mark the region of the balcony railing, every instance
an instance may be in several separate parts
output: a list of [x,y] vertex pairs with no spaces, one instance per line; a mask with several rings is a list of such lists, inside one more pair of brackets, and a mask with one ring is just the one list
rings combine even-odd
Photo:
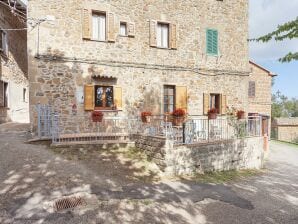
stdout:
[[93,122],[90,116],[80,116],[76,115],[70,116],[62,116],[58,114],[53,114],[51,122],[51,133],[53,143],[68,143],[72,142],[79,143],[95,142],[110,143],[114,143],[129,142],[131,134],[141,134],[147,136],[156,136],[163,137],[174,142],[174,144],[191,144],[208,142],[255,136],[261,136],[261,121],[260,117],[249,117],[243,120],[231,119],[228,117],[219,117],[218,119],[210,120],[201,116],[190,116],[180,125],[174,125],[170,118],[162,115],[160,116],[150,116],[150,123],[143,123],[139,117],[104,117],[102,122]]

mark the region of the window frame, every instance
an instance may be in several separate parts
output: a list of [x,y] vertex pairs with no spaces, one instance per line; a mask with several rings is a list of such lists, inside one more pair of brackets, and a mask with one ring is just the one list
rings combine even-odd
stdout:
[[26,102],[26,100],[27,96],[26,98],[27,92],[27,88],[23,88],[23,102]]
[[0,80],[0,85],[2,85],[2,92],[3,90],[2,95],[3,99],[2,100],[3,104],[1,105],[0,106],[0,107],[4,108],[8,108],[8,91],[9,85],[8,87],[8,82],[6,82],[2,80]]
[[[93,10],[91,12],[91,38],[89,38],[93,41],[103,42],[107,42],[108,40],[108,20],[107,16],[108,18],[107,12],[103,11]],[[101,16],[99,15],[104,15],[105,17],[105,36],[104,40],[100,39],[98,39],[94,38],[94,34],[93,31],[94,33],[93,24],[93,17],[94,15]],[[99,30],[97,35],[99,36]]]
[[[156,24],[156,48],[165,49],[170,49],[170,23],[166,22],[157,21]],[[161,32],[162,30],[162,26],[167,26],[167,31],[168,35],[166,36],[168,36],[167,41],[167,47],[161,46],[159,46],[158,41],[158,33],[159,25],[161,25]],[[162,36],[163,38],[162,33],[162,31],[161,33],[161,37],[160,35],[161,41],[160,40],[161,44],[163,39]]]
[[[212,56],[219,56],[219,33],[218,29],[211,28],[207,28],[206,31],[206,54]],[[217,37],[216,41],[217,45],[216,53],[215,54],[212,50],[212,52],[208,52],[208,31],[217,32]],[[213,33],[212,35],[212,43],[213,41]],[[213,49],[213,46],[212,47]]]
[[[165,106],[166,104],[168,109],[169,105],[172,105],[168,102],[170,101],[168,100],[167,104],[165,100],[166,96],[169,97],[169,96],[173,96],[173,109],[172,113],[176,108],[176,86],[174,85],[164,85],[163,92],[163,109],[164,113],[171,113],[170,111],[166,111],[165,108]],[[166,93],[165,89],[166,91],[166,88],[172,88],[173,90],[173,95],[165,94]]]
[[[128,23],[123,21],[120,21],[119,31],[119,35],[123,37],[128,37]],[[125,25],[125,33],[124,36],[121,32],[121,25]]]
[[7,32],[5,31],[0,28],[0,33],[1,37],[0,42],[1,42],[0,49],[0,54],[1,54],[7,57],[8,55],[8,43]]
[[[114,104],[114,86],[106,85],[94,85],[94,110],[113,110]],[[104,89],[103,94],[103,100],[102,98],[103,104],[105,106],[101,106],[103,107],[96,106],[97,93],[96,90],[98,87],[102,87]],[[112,106],[110,107],[106,107],[106,91],[104,91],[108,88],[112,88]]]
[[[256,96],[256,82],[254,81],[249,81],[248,92],[248,97],[251,98],[255,98]],[[252,89],[251,84],[253,84],[253,91],[254,89],[253,94],[251,94],[252,92],[251,87]]]
[[[220,114],[221,112],[221,94],[217,93],[210,93],[209,98],[210,96],[209,105],[209,109],[213,109],[214,108],[218,110],[217,113]],[[214,107],[212,106],[213,104],[213,97],[215,97],[214,100]]]

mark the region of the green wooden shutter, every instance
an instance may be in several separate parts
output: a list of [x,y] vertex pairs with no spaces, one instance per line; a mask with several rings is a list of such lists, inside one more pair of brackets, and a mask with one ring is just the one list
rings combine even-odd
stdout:
[[206,34],[206,44],[207,54],[216,55],[218,55],[218,31],[216,30],[211,29],[207,29]]
[[212,30],[208,29],[207,32],[206,36],[207,40],[206,38],[207,43],[206,48],[207,46],[207,54],[212,54],[213,49],[212,44],[212,38],[213,34]]
[[213,45],[212,43],[213,49],[213,54],[218,55],[218,31],[217,30],[213,30]]

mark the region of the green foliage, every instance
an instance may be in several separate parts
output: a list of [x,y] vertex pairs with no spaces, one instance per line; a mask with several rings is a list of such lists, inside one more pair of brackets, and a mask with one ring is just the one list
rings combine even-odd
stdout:
[[297,98],[287,99],[289,98],[285,96],[278,92],[278,93],[272,95],[272,118],[285,117],[298,117],[298,100]]
[[229,108],[227,108],[227,116],[228,124],[232,127],[234,128],[235,132],[235,137],[240,138],[242,138],[246,137],[247,131],[246,126],[247,128],[247,121],[245,120],[239,120],[237,117],[237,110],[233,107]]
[[[293,39],[298,38],[298,16],[295,20],[288,22],[282,25],[279,25],[276,30],[270,33],[260,37],[259,38],[251,39],[251,41],[264,42],[268,42],[273,39],[276,41],[282,41],[286,39]],[[293,53],[291,52],[284,56],[285,57],[279,59],[280,62],[289,62],[293,60],[298,60],[298,52]]]

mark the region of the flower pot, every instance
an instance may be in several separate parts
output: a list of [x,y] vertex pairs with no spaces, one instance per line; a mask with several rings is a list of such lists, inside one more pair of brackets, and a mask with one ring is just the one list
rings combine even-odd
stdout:
[[208,119],[211,119],[209,120],[213,119],[217,119],[217,113],[209,113],[208,115]]
[[141,116],[141,119],[143,123],[150,123],[151,121],[151,117],[149,116]]
[[240,121],[240,119],[245,119],[245,112],[239,112],[237,113],[237,117]]
[[99,114],[94,112],[93,114],[92,112],[92,121],[95,122],[102,122],[103,118],[103,114]]
[[185,120],[185,117],[183,116],[174,116],[172,122],[174,126],[182,126]]

